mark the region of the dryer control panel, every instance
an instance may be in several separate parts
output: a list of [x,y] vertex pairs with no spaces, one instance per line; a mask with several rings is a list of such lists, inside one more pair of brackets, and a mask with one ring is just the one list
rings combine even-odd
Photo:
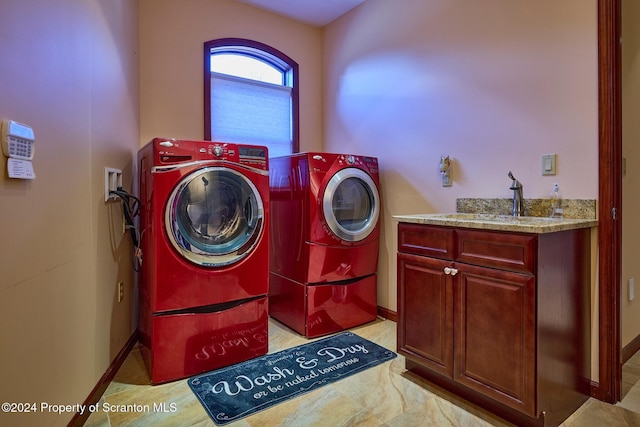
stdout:
[[179,164],[197,161],[224,161],[242,164],[253,168],[268,171],[268,149],[264,146],[220,142],[204,141],[183,140],[160,138],[156,138],[150,143],[154,144],[155,160],[155,165],[168,165]]
[[268,154],[267,148],[262,146],[257,146],[241,145],[238,146],[239,156],[240,163],[248,165],[252,167],[261,169],[268,170]]
[[371,174],[376,174],[379,172],[378,167],[378,160],[374,157],[345,154],[319,153],[310,153],[309,158],[310,170],[313,172],[328,172],[334,163],[339,167],[358,167],[367,171]]

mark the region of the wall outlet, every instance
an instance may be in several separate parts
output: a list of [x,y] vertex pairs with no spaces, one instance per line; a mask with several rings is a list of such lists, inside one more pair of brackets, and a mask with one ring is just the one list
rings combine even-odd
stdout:
[[634,278],[630,278],[629,280],[628,278],[628,301],[630,301],[634,300],[635,296],[634,282]]
[[115,196],[110,194],[110,191],[116,191],[117,189],[122,187],[122,170],[113,168],[105,167],[105,202],[116,200],[120,200]]
[[118,302],[122,302],[122,301],[124,298],[124,283],[123,281],[119,281],[118,284]]

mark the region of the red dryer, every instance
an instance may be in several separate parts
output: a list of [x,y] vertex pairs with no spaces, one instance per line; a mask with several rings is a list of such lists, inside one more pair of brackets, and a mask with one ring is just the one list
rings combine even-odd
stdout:
[[377,268],[380,230],[379,226],[380,202],[378,160],[373,157],[326,153],[302,153],[270,159],[270,230],[270,275],[269,308],[270,315],[306,337],[315,337],[336,332],[374,320],[377,315]]
[[268,349],[268,232],[269,192],[268,158],[267,147],[203,141],[192,141],[155,138],[138,152],[142,262],[139,285],[140,329],[143,356],[153,384],[175,380],[233,364],[265,354]]

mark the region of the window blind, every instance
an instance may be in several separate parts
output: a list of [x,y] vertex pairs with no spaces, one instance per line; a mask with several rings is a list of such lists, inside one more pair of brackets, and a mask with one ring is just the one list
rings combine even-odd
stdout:
[[216,73],[211,73],[211,137],[213,141],[230,142],[263,145],[268,147],[270,157],[285,155],[292,153],[292,137],[291,133],[292,125],[292,92],[290,87],[283,86],[239,78],[232,76]]

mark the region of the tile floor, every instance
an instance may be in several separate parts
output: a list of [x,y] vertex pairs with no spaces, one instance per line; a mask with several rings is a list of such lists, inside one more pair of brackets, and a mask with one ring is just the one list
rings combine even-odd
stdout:
[[[232,427],[268,426],[376,426],[399,427],[424,426],[509,426],[506,422],[441,390],[436,390],[404,373],[404,358],[399,355],[396,359],[275,406],[228,425]],[[120,412],[105,412],[101,409],[90,416],[84,426],[90,427],[123,426],[215,426],[184,380],[156,386],[151,386],[140,352],[136,345],[104,394],[98,406],[128,405],[131,410]],[[640,352],[626,364],[623,370],[623,401],[614,406],[594,399],[589,400],[561,425],[564,427],[640,426]],[[396,322],[380,319],[352,330],[356,333],[389,349],[396,350]],[[279,351],[309,341],[271,319],[269,329],[269,352]],[[164,405],[165,411],[144,411],[144,405]]]

